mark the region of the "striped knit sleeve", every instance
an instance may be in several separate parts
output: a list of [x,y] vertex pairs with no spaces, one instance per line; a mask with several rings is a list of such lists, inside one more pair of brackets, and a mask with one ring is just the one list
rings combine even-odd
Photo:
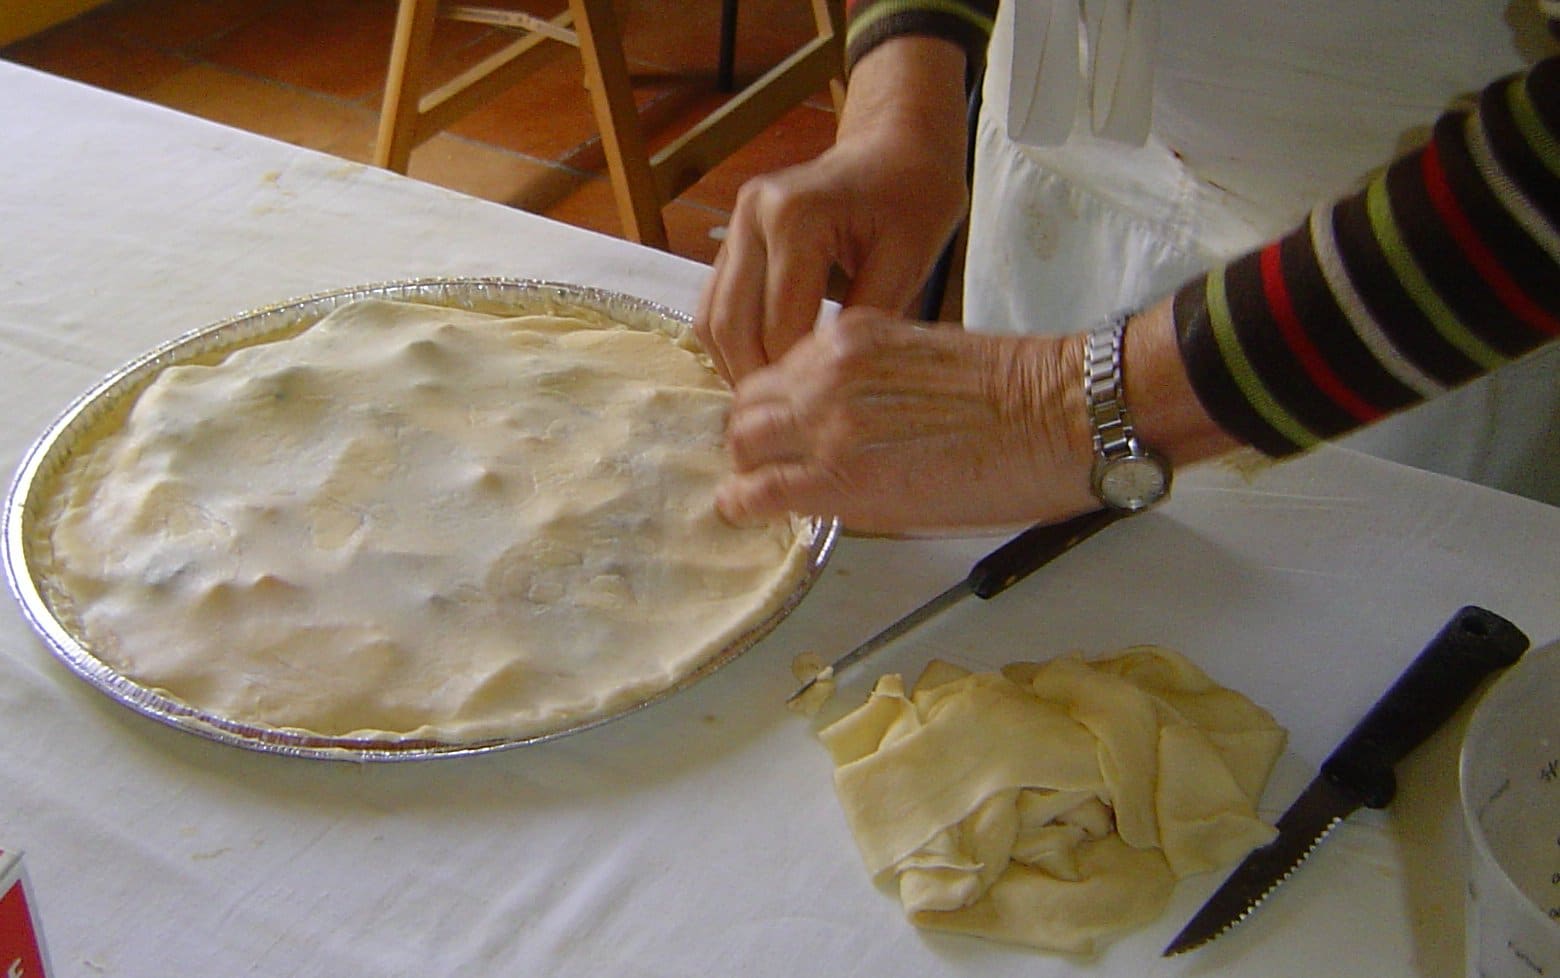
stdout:
[[996,13],[997,0],[847,0],[846,69],[856,64],[866,53],[885,41],[898,36],[913,35],[937,37],[952,41],[964,48],[969,65],[973,68],[984,63],[986,49]]
[[1202,405],[1227,432],[1271,456],[1291,455],[1467,382],[1560,337],[1560,57],[1553,57],[1484,89],[1474,110],[1441,116],[1427,145],[1384,169],[1357,195],[1319,207],[1289,235],[1184,285],[1175,295],[1174,312],[1181,355]]

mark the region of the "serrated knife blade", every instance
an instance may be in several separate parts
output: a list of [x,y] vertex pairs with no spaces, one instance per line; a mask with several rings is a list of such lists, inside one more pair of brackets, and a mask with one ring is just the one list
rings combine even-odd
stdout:
[[1164,953],[1169,956],[1192,950],[1210,941],[1248,917],[1283,882],[1297,869],[1322,841],[1359,804],[1325,779],[1317,779],[1311,783],[1276,825],[1278,834],[1272,843],[1254,850],[1195,915]]
[[1490,673],[1515,663],[1529,645],[1528,639],[1515,625],[1482,608],[1467,605],[1456,613],[1322,765],[1319,773],[1277,822],[1275,840],[1250,852],[1164,951],[1165,957],[1187,952],[1206,944],[1244,920],[1301,865],[1331,831],[1359,807],[1385,808],[1397,790],[1393,767],[1455,713]]

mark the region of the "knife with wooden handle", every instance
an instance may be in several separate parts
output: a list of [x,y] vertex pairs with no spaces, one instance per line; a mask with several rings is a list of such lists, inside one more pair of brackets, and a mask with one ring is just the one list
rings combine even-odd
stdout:
[[989,600],[1112,523],[1133,514],[1118,510],[1100,509],[1061,523],[1039,525],[1029,528],[979,560],[962,580],[882,630],[837,659],[817,675],[809,679],[787,699],[788,703],[799,701],[822,677],[836,678],[846,669],[968,596]]
[[1332,829],[1360,807],[1384,808],[1396,794],[1395,766],[1450,718],[1490,673],[1514,664],[1528,648],[1528,636],[1502,617],[1474,605],[1458,611],[1322,765],[1317,776],[1277,822],[1277,838],[1250,853],[1164,951],[1166,957],[1201,947],[1248,917],[1271,892],[1294,872]]

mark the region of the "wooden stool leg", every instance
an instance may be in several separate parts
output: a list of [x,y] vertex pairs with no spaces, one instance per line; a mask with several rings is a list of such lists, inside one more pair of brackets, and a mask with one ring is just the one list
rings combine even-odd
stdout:
[[426,67],[438,8],[438,0],[400,0],[374,155],[375,164],[399,173],[406,173],[412,149],[416,146],[424,72]]
[[717,75],[717,87],[724,92],[731,92],[735,90],[735,54],[739,9],[739,0],[722,0],[722,6]]
[[662,212],[663,203],[651,165],[633,94],[619,23],[611,0],[570,0],[591,98],[625,235],[632,240],[666,250],[668,243]]

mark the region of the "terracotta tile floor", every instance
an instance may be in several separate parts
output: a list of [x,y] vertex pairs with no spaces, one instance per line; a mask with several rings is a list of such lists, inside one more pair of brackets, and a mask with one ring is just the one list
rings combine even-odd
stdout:
[[[395,14],[396,0],[115,0],[67,23],[0,49],[4,59],[362,163],[371,157]],[[408,172],[414,177],[615,236],[621,231],[576,50],[549,42],[528,53],[534,69],[524,81],[416,149]],[[618,0],[645,133],[653,146],[676,135],[725,98],[716,85],[720,0]],[[712,261],[738,189],[749,176],[811,158],[832,143],[835,116],[827,92],[821,90],[699,181],[664,210],[672,252],[703,262]],[[762,74],[812,35],[810,4],[803,0],[742,0],[738,24],[736,72],[738,84]],[[435,84],[512,37],[496,28],[442,20],[434,39]],[[483,0],[550,17],[564,8],[566,0]],[[956,266],[942,318],[956,318],[960,290]]]
[[[371,156],[395,13],[395,0],[117,0],[64,24],[0,50],[5,59],[363,163]],[[611,234],[621,232],[576,51],[562,44],[543,44],[528,56],[536,69],[521,83],[414,152],[411,176]],[[626,0],[619,7],[648,137],[668,138],[724,97],[715,84],[720,0]],[[673,252],[701,261],[712,260],[736,190],[749,175],[810,158],[832,141],[834,114],[827,92],[820,92],[705,177],[664,211]],[[811,35],[811,11],[805,0],[745,0],[740,11],[736,69],[739,83],[768,69]],[[446,77],[507,37],[499,29],[445,21],[436,32],[435,59]],[[549,17],[563,9],[563,0],[510,0],[504,5]]]

